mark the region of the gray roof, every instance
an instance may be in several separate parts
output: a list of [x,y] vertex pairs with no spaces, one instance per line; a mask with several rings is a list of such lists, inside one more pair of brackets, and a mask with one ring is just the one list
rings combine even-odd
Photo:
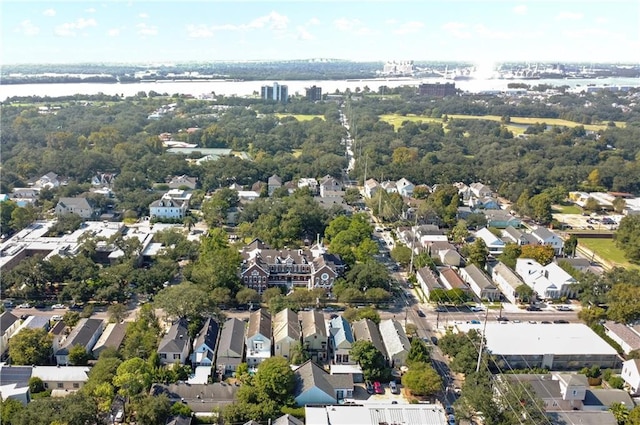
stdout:
[[370,319],[366,318],[355,322],[352,325],[352,329],[356,340],[364,340],[369,341],[381,352],[384,357],[387,357],[386,349],[385,349],[379,329],[375,322]]
[[238,386],[218,382],[211,384],[196,384],[180,383],[165,385],[156,383],[152,385],[150,392],[152,396],[158,396],[162,394],[166,394],[170,401],[182,401],[188,405],[194,412],[203,412],[210,413],[214,407],[223,406],[231,403],[235,400]]
[[0,335],[4,335],[7,330],[17,321],[19,320],[18,318],[8,311],[6,311],[1,314],[0,315]]
[[463,268],[469,277],[479,288],[483,289],[492,288],[496,288],[496,287],[481,269],[479,269],[475,264],[471,264]]
[[211,350],[215,352],[216,345],[218,338],[219,329],[219,325],[213,318],[209,317],[205,322],[203,326],[196,337],[194,341],[194,346],[195,348],[199,347],[204,344]]
[[524,283],[513,270],[512,270],[502,262],[498,262],[493,268],[494,272],[500,275],[514,290]]
[[430,291],[437,288],[443,288],[443,287],[433,272],[429,267],[425,266],[417,271],[417,273],[420,278],[427,286]]
[[93,208],[87,198],[79,197],[60,197],[59,200],[58,205],[64,208],[72,207],[74,208],[89,209]]
[[509,235],[512,238],[519,241],[522,237],[523,236],[523,232],[517,229],[512,226],[508,226],[504,229],[503,230],[503,234],[505,233]]
[[277,175],[275,174],[268,178],[268,184],[271,185],[281,185],[282,183],[282,179]]
[[272,425],[304,425],[304,422],[291,415],[287,414],[284,415],[279,417],[272,422]]
[[166,425],[191,425],[192,423],[192,417],[190,416],[185,416],[179,415],[177,416],[173,416],[167,419]]
[[299,341],[301,336],[301,328],[297,313],[288,308],[282,310],[275,315],[273,322],[273,341],[279,341],[288,337],[296,341]]
[[333,347],[339,347],[342,343],[346,342],[351,345],[354,341],[353,333],[349,324],[341,315],[329,321],[329,331],[333,340]]
[[334,388],[326,378],[326,377],[330,375],[310,359],[294,371],[295,376],[297,381],[297,385],[294,394],[295,397],[315,387],[316,387],[331,397],[335,397],[335,392]]
[[400,323],[397,320],[390,319],[380,321],[380,331],[385,347],[389,357],[393,357],[395,355],[404,351],[408,352],[410,349],[410,343],[406,334]]
[[605,409],[608,409],[613,403],[621,403],[631,409],[635,405],[628,392],[620,389],[587,389],[583,404],[586,406],[601,406]]
[[223,325],[218,345],[218,358],[242,358],[244,347],[244,338],[245,322],[235,318],[230,318]]
[[49,330],[50,326],[50,318],[47,316],[31,316],[31,318],[26,324],[26,328],[33,329],[42,329]]
[[500,374],[499,378],[509,382],[513,386],[519,385],[519,383],[527,382],[532,388],[537,397],[544,399],[562,399],[562,393],[560,387],[560,380],[554,380],[551,374]]
[[[99,355],[101,351],[108,347],[118,349],[122,343],[124,339],[126,332],[126,325],[123,323],[108,324],[103,334],[94,347],[93,352],[94,356]],[[104,334],[108,332],[108,336]]]
[[62,346],[55,354],[58,355],[63,355],[68,354],[70,348],[76,345],[81,345],[86,348],[91,339],[102,326],[103,325],[103,321],[99,319],[80,319],[76,326],[65,340]]
[[570,425],[574,424],[587,425],[617,425],[618,423],[613,414],[608,411],[566,411],[564,412],[549,412],[547,415],[551,421],[551,424],[556,425]]
[[0,381],[1,385],[17,384],[15,386],[19,387],[28,385],[28,382],[32,375],[32,370],[33,370],[31,366],[13,366],[2,363],[0,365]]
[[557,235],[556,234],[545,227],[538,227],[538,228],[532,231],[532,235],[533,235],[540,240],[546,240],[555,236],[557,237]]
[[166,335],[162,339],[159,345],[158,352],[173,353],[180,353],[189,342],[188,325],[185,320],[179,320],[173,323]]
[[266,338],[271,339],[271,315],[266,309],[262,308],[256,311],[255,311],[250,314],[248,330],[247,331],[247,338],[249,338],[259,334]]

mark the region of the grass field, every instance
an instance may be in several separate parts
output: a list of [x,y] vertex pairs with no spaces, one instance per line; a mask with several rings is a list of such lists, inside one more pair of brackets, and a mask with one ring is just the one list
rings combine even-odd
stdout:
[[299,121],[306,121],[311,120],[315,118],[319,118],[323,120],[326,118],[322,115],[318,115],[290,114],[282,114],[278,113],[273,115],[279,118],[288,117],[292,117],[298,120]]
[[629,263],[626,259],[623,251],[615,246],[613,239],[579,238],[578,241],[578,245],[582,245],[592,251],[603,259],[609,262],[613,266],[620,266],[630,268],[640,268],[639,266]]
[[572,204],[568,205],[553,205],[553,210],[558,213],[565,214],[582,214],[583,211],[579,206]]
[[[507,124],[506,127],[516,135],[524,133],[526,129],[521,126],[544,122],[548,125],[552,125],[571,127],[575,127],[583,124],[567,120],[552,118],[513,117],[511,117],[511,124],[520,124],[518,125],[511,125]],[[411,115],[404,116],[396,114],[386,114],[380,116],[380,119],[394,126],[396,130],[401,126],[402,122],[406,121],[419,122],[431,122],[442,123],[442,119],[427,116]],[[500,122],[502,117],[494,115],[479,116],[475,115],[465,115],[453,114],[448,116],[449,118],[462,119],[468,119],[487,120]],[[585,130],[591,130],[595,131],[607,128],[606,122],[602,124],[584,124]],[[625,122],[616,122],[617,127],[625,127]]]

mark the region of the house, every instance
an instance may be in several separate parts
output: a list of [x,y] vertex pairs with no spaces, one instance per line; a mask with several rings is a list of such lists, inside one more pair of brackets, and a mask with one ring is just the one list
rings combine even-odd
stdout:
[[191,425],[192,423],[192,417],[190,416],[186,416],[179,415],[175,416],[170,416],[167,420],[165,424],[166,425]]
[[296,388],[294,392],[294,397],[297,405],[302,406],[312,405],[335,404],[340,400],[353,397],[354,384],[350,375],[331,375],[313,361],[309,360],[295,370]]
[[573,296],[574,290],[572,287],[576,280],[570,275],[555,263],[551,263],[545,266],[540,265],[536,260],[525,258],[518,258],[516,262],[516,272],[522,278],[524,282],[534,290],[541,299],[556,299],[564,296],[569,297]]
[[88,354],[90,353],[104,329],[104,322],[99,319],[81,319],[79,321],[71,332],[66,338],[61,340],[59,347],[54,353],[58,365],[67,365],[69,361],[68,355],[71,348],[77,345],[84,347]]
[[576,270],[582,272],[589,271],[591,267],[590,259],[584,258],[580,258],[577,257],[573,258],[555,258],[553,261],[560,265],[562,263],[566,264],[570,266]]
[[188,329],[188,323],[183,318],[173,323],[162,339],[159,345],[158,350],[161,364],[165,365],[177,363],[185,364],[189,354],[190,346],[190,339]]
[[461,263],[462,259],[461,255],[458,252],[455,246],[447,241],[435,241],[428,244],[428,251],[432,259],[439,261],[438,262],[443,265],[452,266],[458,267]]
[[520,246],[532,244],[536,244],[537,242],[535,238],[530,234],[519,230],[512,226],[508,226],[502,230],[502,238],[505,242],[510,243],[514,243]]
[[334,364],[349,364],[354,362],[350,360],[350,351],[354,341],[353,333],[349,324],[342,316],[338,316],[328,321],[327,326],[327,332],[329,337],[330,347]]
[[218,344],[216,363],[218,374],[222,376],[235,372],[236,368],[242,361],[244,354],[244,348],[245,322],[235,318],[232,318],[225,321],[223,325]]
[[501,292],[507,300],[514,304],[516,304],[518,300],[518,296],[516,291],[518,287],[525,284],[515,272],[502,262],[498,262],[489,265],[492,280],[497,284]]
[[0,354],[2,354],[8,349],[8,345],[9,337],[10,339],[21,325],[20,319],[8,311],[4,311],[0,316]]
[[4,401],[8,399],[13,399],[18,401],[25,405],[31,401],[31,396],[29,388],[29,381],[32,375],[32,366],[16,366],[8,365],[4,363],[0,363],[0,398]]
[[523,226],[521,220],[515,217],[506,211],[497,209],[494,210],[485,210],[484,214],[487,221],[487,226],[496,228],[503,229],[509,226],[516,228]]
[[219,408],[223,407],[234,402],[239,387],[221,382],[216,382],[208,384],[190,384],[182,382],[164,385],[166,384],[154,383],[151,387],[150,394],[157,397],[165,394],[171,403],[183,403],[190,407],[194,413],[202,415],[210,415],[213,410]]
[[611,321],[607,321],[603,323],[605,334],[621,346],[625,354],[629,354],[631,351],[640,350],[640,336],[633,327]]
[[396,192],[400,194],[401,196],[406,197],[412,197],[415,186],[415,185],[405,178],[402,178],[395,183],[396,187]]
[[272,321],[270,313],[266,309],[262,308],[250,314],[245,343],[246,345],[246,361],[249,367],[257,367],[263,361],[271,356]]
[[61,197],[58,202],[54,210],[56,215],[75,214],[86,220],[96,219],[100,214],[100,209],[94,207],[93,201],[89,199],[81,197],[76,197],[72,198],[68,197]]
[[301,343],[301,328],[297,313],[290,309],[287,308],[277,313],[273,320],[273,334],[274,356],[281,356],[289,360],[291,359],[291,349],[296,345]]
[[475,183],[470,184],[469,188],[471,192],[476,198],[480,198],[481,199],[483,198],[492,196],[492,191],[490,187],[483,184],[479,182],[475,182]]
[[54,392],[52,395],[55,396],[55,391],[59,391],[58,395],[63,395],[69,392],[76,391],[83,387],[88,380],[88,375],[91,368],[84,366],[33,366],[32,376],[40,378],[43,381],[45,389],[53,390]]
[[191,359],[192,365],[197,366],[203,365],[211,367],[214,364],[215,354],[217,346],[219,330],[219,326],[217,321],[210,317],[208,317],[193,342],[193,352],[191,355]]
[[483,271],[474,264],[471,264],[463,268],[459,269],[459,275],[469,286],[474,293],[479,299],[492,301],[499,300],[500,296],[500,292],[498,288],[486,275]]
[[444,289],[444,288],[437,278],[433,272],[429,267],[425,266],[425,267],[418,269],[416,275],[417,281],[426,297],[429,298],[431,292],[435,289]]
[[304,188],[308,188],[312,195],[317,195],[319,190],[318,187],[318,181],[314,178],[301,178],[298,180],[297,187],[300,189]]
[[304,425],[304,422],[294,416],[287,414],[284,415],[279,417],[274,420],[271,424],[272,425]]
[[445,288],[450,290],[453,289],[458,289],[462,290],[466,292],[470,292],[470,289],[467,285],[453,268],[449,267],[438,268],[439,275],[439,279]]
[[324,198],[327,197],[340,197],[344,195],[342,183],[333,177],[327,175],[321,179],[319,186],[320,193],[320,197]]
[[352,330],[354,335],[354,339],[357,341],[363,340],[371,342],[378,351],[386,358],[388,357],[386,351],[383,340],[377,325],[370,319],[366,318],[357,321],[352,324]]
[[267,187],[268,185],[268,196],[272,196],[275,190],[280,188],[281,186],[282,188],[282,179],[277,175],[275,174],[268,178]]
[[621,376],[625,382],[631,393],[631,394],[635,395],[640,392],[640,359],[631,359],[624,362],[622,366]]
[[310,289],[320,287],[330,292],[336,278],[344,272],[345,265],[338,255],[326,253],[326,250],[292,249],[274,250],[257,238],[241,251],[243,259],[240,272],[242,281],[247,287],[255,289],[260,293],[272,286],[284,286],[288,290],[298,287],[304,287]]
[[552,246],[554,250],[555,255],[557,256],[562,254],[564,242],[562,238],[550,230],[544,227],[538,227],[530,233],[536,240],[538,244]]
[[101,352],[108,348],[119,349],[124,339],[126,332],[126,325],[123,323],[108,323],[106,326],[100,337],[93,348],[92,354],[95,359],[99,358]]
[[314,309],[309,311],[301,311],[298,313],[301,324],[303,349],[309,354],[310,359],[316,362],[323,362],[327,360],[328,356],[328,337],[323,314],[319,311]]
[[108,188],[112,187],[114,181],[117,174],[113,173],[97,172],[91,179],[91,185],[95,187]]
[[305,406],[305,425],[312,425],[417,425],[444,425],[453,423],[447,421],[447,416],[442,405],[429,403],[413,404],[391,404],[387,401],[383,402],[373,402],[369,399],[367,403],[347,404],[341,405]]
[[59,175],[53,172],[50,172],[46,174],[35,180],[32,187],[41,188],[39,189],[46,188],[52,189],[60,186],[62,182],[60,180]]
[[493,210],[500,210],[501,208],[500,204],[494,197],[489,196],[481,198],[472,197],[469,201],[469,205],[472,209]]
[[380,184],[374,179],[368,179],[364,184],[364,191],[365,197],[370,198],[372,198],[378,190],[382,189],[381,188]]
[[506,245],[504,241],[503,241],[495,235],[487,228],[483,226],[483,228],[475,232],[475,237],[483,240],[490,254],[496,256],[502,254]]
[[183,190],[177,189],[171,189],[163,195],[161,199],[152,202],[149,206],[150,216],[151,218],[166,219],[172,219],[176,220],[184,218],[189,208],[189,202],[192,194]]
[[404,365],[410,349],[410,342],[404,330],[399,322],[393,319],[381,320],[379,327],[385,348],[389,358],[389,361],[392,367],[398,367]]
[[190,177],[184,174],[179,176],[173,176],[168,183],[169,189],[182,189],[186,188],[188,190],[195,190],[197,183],[197,177]]

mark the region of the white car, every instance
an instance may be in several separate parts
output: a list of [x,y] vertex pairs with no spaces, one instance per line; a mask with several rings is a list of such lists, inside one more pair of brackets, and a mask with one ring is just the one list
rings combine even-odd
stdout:
[[51,320],[54,321],[61,321],[63,320],[63,316],[59,315],[53,315],[52,317],[51,315]]
[[484,308],[481,306],[472,306],[470,309],[470,311],[475,312],[479,312],[484,311]]
[[54,304],[53,306],[52,304],[52,309],[62,309],[66,308],[65,305],[61,304]]
[[26,309],[31,308],[30,304],[28,303],[23,303],[25,304],[21,304],[16,307],[19,308],[24,308]]

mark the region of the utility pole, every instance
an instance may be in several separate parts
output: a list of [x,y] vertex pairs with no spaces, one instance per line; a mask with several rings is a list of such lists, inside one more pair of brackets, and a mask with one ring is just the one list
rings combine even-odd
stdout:
[[487,322],[489,311],[488,307],[486,310],[483,328],[483,330],[481,334],[481,338],[480,345],[477,362],[476,369],[476,373],[478,373],[480,368],[482,352],[484,347],[484,343],[486,330]]
[[411,252],[410,264],[409,271],[410,274],[413,270],[414,253],[415,247],[414,249],[415,241],[415,233],[417,226],[417,221],[418,217],[417,210],[416,208],[415,217],[414,227],[412,230]]

